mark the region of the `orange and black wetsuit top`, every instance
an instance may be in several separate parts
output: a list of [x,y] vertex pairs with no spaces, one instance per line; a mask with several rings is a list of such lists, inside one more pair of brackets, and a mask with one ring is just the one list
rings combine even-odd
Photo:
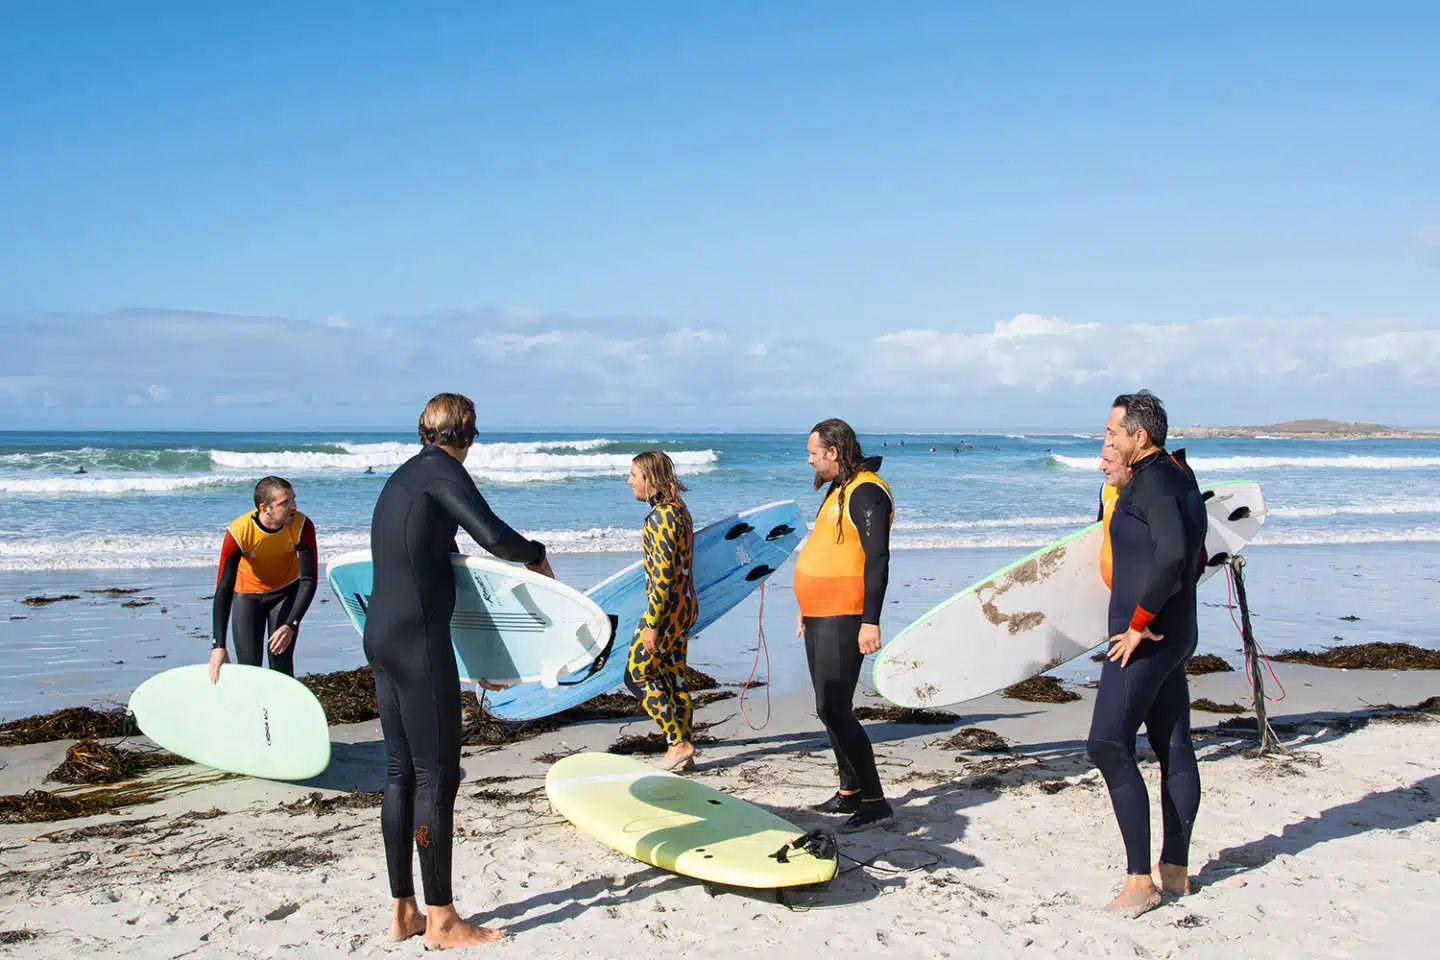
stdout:
[[1120,488],[1107,483],[1102,488],[1097,519],[1102,525],[1103,534],[1100,557],[1101,577],[1108,589],[1112,583],[1113,559],[1110,531],[1110,523],[1118,498]]
[[796,562],[793,585],[801,614],[807,619],[840,616],[860,616],[862,624],[879,624],[888,583],[889,537],[894,515],[894,501],[889,487],[877,474],[882,458],[867,458],[862,469],[841,489],[832,483]]
[[318,552],[314,525],[309,518],[298,512],[288,524],[276,530],[267,529],[260,522],[257,510],[236,518],[230,525],[223,538],[212,611],[213,646],[223,647],[234,595],[264,595],[286,590],[294,591],[285,622],[297,629],[315,594],[318,578]]

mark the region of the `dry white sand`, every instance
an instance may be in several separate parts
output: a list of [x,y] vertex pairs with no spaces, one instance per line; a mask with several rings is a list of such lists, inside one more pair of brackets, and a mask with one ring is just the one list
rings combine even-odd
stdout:
[[[1290,697],[1272,710],[1283,731],[1294,760],[1247,758],[1244,737],[1199,736],[1204,796],[1190,864],[1198,890],[1129,922],[1102,913],[1122,878],[1124,857],[1103,784],[1083,756],[1090,699],[1051,707],[993,697],[963,705],[961,723],[944,728],[869,724],[897,817],[892,824],[840,838],[845,861],[842,875],[825,888],[789,893],[718,889],[641,864],[586,837],[549,811],[542,787],[546,754],[605,747],[623,733],[649,732],[645,722],[594,722],[498,749],[468,751],[456,818],[455,887],[461,912],[509,929],[509,941],[473,951],[492,957],[728,956],[802,950],[808,955],[1366,957],[1402,950],[1425,957],[1440,940],[1440,822],[1440,723],[1422,716],[1409,723],[1354,721],[1374,703],[1412,704],[1440,691],[1440,673],[1340,672],[1279,665]],[[335,760],[324,776],[305,786],[237,779],[178,791],[157,803],[83,821],[0,826],[0,954],[19,957],[278,957],[419,955],[420,941],[386,942],[388,897],[377,809],[290,813],[278,807],[310,794],[380,789],[384,766],[376,723],[334,728]],[[809,704],[793,697],[778,703],[769,726],[754,733],[735,716],[735,699],[699,711],[721,743],[703,748],[696,777],[777,811],[805,830],[833,822],[800,809],[834,791],[834,768]],[[69,744],[0,749],[0,794],[38,787]],[[982,726],[1012,741],[1008,754],[968,753],[943,744],[960,726]],[[1223,702],[1249,702],[1243,676],[1225,673],[1196,679],[1192,693]],[[1157,771],[1145,763],[1158,838]],[[206,771],[184,766],[163,774],[183,780]],[[1197,726],[1220,719],[1196,712]]]

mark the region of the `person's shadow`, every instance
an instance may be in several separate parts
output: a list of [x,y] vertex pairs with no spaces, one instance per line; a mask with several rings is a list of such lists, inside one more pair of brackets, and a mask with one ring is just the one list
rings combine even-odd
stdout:
[[1286,825],[1281,831],[1241,845],[1222,850],[1199,871],[1196,884],[1200,887],[1265,866],[1281,855],[1295,855],[1322,843],[1357,836],[1378,830],[1399,830],[1440,819],[1440,775],[1434,775],[1408,786],[1369,794],[1359,799],[1330,808],[1317,815]]

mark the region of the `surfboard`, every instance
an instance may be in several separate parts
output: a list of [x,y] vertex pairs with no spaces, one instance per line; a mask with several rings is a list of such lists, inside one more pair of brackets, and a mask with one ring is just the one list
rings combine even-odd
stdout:
[[132,694],[127,705],[141,731],[158,745],[189,760],[224,771],[273,780],[302,780],[319,775],[329,765],[330,743],[326,716],[317,698],[301,682],[271,669],[228,663],[221,667],[218,684],[211,684],[208,665],[191,665],[168,670],[147,679]]
[[723,885],[767,889],[829,882],[836,874],[838,859],[820,859],[804,851],[788,851],[784,863],[772,855],[806,832],[765,809],[682,776],[663,772],[635,758],[603,753],[577,753],[550,766],[545,787],[552,806],[582,832],[621,853],[675,873]]
[[[499,683],[555,683],[558,678],[594,661],[610,642],[612,626],[608,615],[592,600],[575,589],[546,576],[491,558],[454,554],[451,566],[456,588],[456,602],[451,621],[452,642],[461,680],[488,680]],[[326,566],[329,583],[355,628],[363,635],[367,606],[373,586],[373,565],[370,551],[364,550],[339,555]]]
[[[907,707],[937,706],[971,700],[1052,669],[1108,641],[1108,589],[1101,578],[1099,557],[1104,530],[1097,521],[1026,556],[942,602],[897,633],[876,657],[872,676],[877,691],[890,702]],[[1257,534],[1267,514],[1260,486],[1249,480],[1202,485],[1209,520],[1206,539],[1207,563],[1201,583],[1217,572]]]
[[[692,639],[751,594],[788,558],[807,530],[795,501],[780,501],[732,515],[695,531],[693,571],[699,609]],[[646,606],[643,562],[637,561],[588,590],[586,595],[615,619],[614,644],[602,661],[593,658],[580,670],[551,688],[530,684],[487,695],[488,710],[501,719],[519,721],[545,717],[577,705],[622,684],[629,644]]]

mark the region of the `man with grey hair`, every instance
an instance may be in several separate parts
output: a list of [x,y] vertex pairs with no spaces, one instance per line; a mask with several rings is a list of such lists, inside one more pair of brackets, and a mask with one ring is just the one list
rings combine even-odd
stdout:
[[[1205,563],[1206,510],[1198,485],[1180,450],[1173,455],[1164,450],[1169,426],[1162,402],[1148,391],[1116,396],[1107,425],[1106,444],[1130,470],[1130,480],[1120,489],[1109,525],[1113,567],[1109,611],[1111,648],[1102,669],[1088,742],[1088,753],[1106,780],[1126,851],[1128,879],[1109,909],[1133,918],[1161,903],[1161,890],[1178,896],[1188,892],[1188,846],[1200,799],[1200,783],[1189,723],[1190,700],[1185,665],[1198,643],[1196,588]],[[1160,764],[1164,840],[1158,867],[1160,890],[1151,876],[1150,815],[1147,791],[1135,760],[1135,737],[1142,722]]]

